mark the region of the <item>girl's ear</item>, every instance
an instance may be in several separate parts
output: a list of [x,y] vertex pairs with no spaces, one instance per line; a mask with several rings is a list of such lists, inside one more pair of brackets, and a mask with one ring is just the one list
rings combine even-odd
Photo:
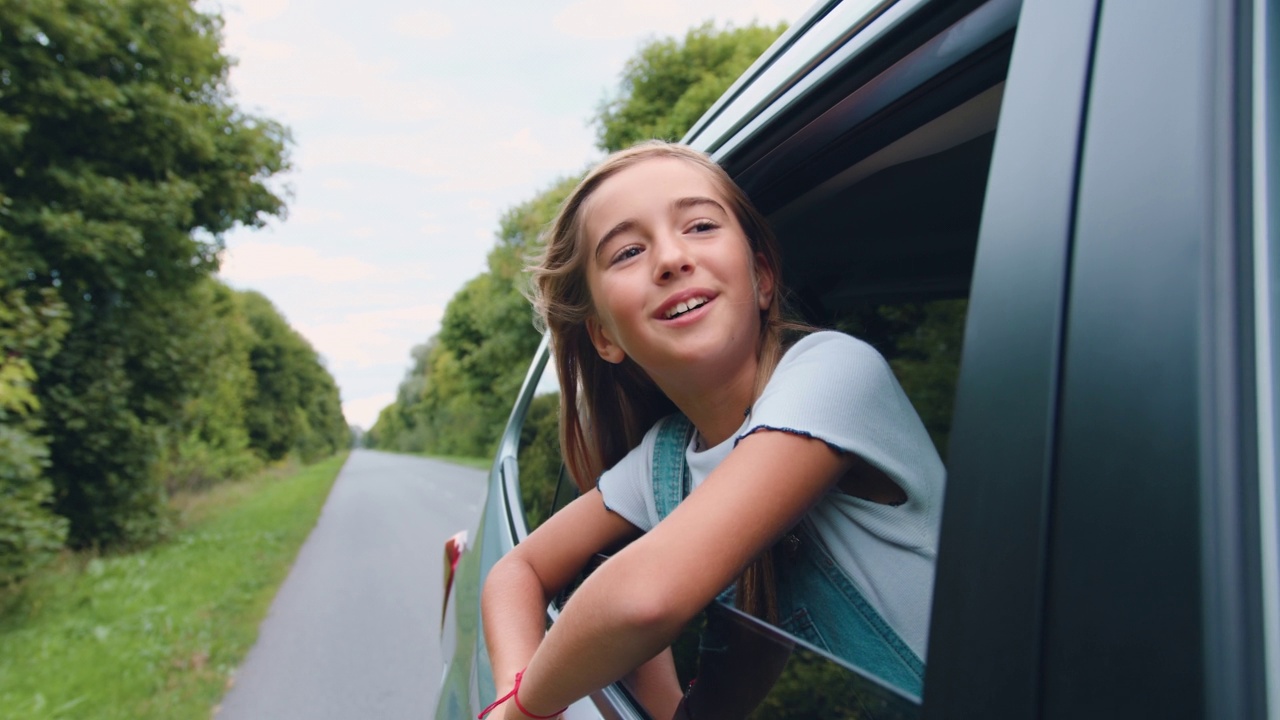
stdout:
[[607,330],[595,315],[587,318],[586,325],[591,341],[601,358],[610,363],[617,364],[621,363],[626,357],[625,351],[611,339]]
[[762,311],[769,309],[773,295],[775,278],[773,269],[769,266],[763,253],[756,252],[755,257],[756,297],[759,308]]

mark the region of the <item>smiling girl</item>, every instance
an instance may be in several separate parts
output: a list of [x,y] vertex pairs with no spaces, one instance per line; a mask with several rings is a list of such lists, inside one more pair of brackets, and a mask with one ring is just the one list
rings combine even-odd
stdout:
[[[568,704],[615,681],[659,655],[695,615],[718,596],[912,692],[920,692],[944,472],[930,438],[883,358],[867,344],[841,333],[815,332],[784,319],[777,247],[767,224],[723,170],[707,157],[684,146],[652,141],[614,154],[594,169],[570,195],[548,234],[546,251],[534,273],[535,304],[549,332],[561,389],[561,439],[567,466],[583,492],[492,567],[482,594],[482,620],[505,718],[554,717]],[[545,606],[600,551],[621,548],[580,585],[549,632],[545,630]],[[655,716],[670,716],[680,698],[669,662],[651,662],[645,676],[670,689]]]

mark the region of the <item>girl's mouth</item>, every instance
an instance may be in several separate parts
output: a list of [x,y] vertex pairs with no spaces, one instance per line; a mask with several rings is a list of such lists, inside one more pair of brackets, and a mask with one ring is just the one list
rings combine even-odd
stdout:
[[706,296],[698,296],[678,303],[674,306],[666,311],[665,315],[665,319],[673,319],[704,305],[710,301]]

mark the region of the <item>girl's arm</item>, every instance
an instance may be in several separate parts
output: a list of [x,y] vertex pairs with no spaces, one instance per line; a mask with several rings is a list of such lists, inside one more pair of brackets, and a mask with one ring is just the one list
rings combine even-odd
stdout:
[[[740,575],[745,566],[797,523],[851,466],[853,456],[836,452],[822,441],[779,431],[760,430],[741,440],[721,465],[660,524],[599,567],[574,594],[560,618],[537,647],[523,677],[519,695],[522,705],[534,713],[548,714],[612,682],[671,644],[684,625]],[[525,718],[511,702],[504,717],[511,719]]]
[[607,510],[598,491],[590,491],[553,515],[492,567],[485,581],[481,599],[485,636],[499,698],[511,689],[515,674],[527,665],[543,638],[546,625],[546,608],[551,599],[572,581],[595,554],[619,545],[639,535],[639,530],[619,516]]

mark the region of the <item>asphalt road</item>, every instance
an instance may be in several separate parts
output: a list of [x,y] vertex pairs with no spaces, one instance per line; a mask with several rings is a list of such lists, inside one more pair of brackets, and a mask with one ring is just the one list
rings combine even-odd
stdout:
[[260,628],[260,634],[215,717],[219,720],[308,720],[429,718],[434,710],[442,666],[439,637],[444,541],[460,528],[474,531],[483,497],[485,472],[438,461],[365,450],[353,452],[337,479],[321,515]]

